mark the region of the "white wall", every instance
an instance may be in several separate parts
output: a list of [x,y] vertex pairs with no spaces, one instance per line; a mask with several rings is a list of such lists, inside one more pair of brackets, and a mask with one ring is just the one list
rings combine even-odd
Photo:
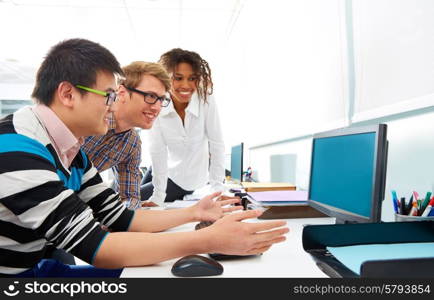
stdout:
[[434,18],[434,1],[430,0],[352,0],[352,7],[355,74],[356,87],[355,94],[355,113],[352,120],[358,121],[371,119],[434,105],[433,65],[434,55]]
[[345,14],[345,0],[295,0],[291,1],[271,0],[266,2],[259,0],[244,1],[243,8],[220,56],[221,62],[213,67],[216,96],[223,121],[222,126],[228,152],[232,145],[242,142],[258,145],[313,133],[326,126],[330,129],[347,125],[346,113],[347,109],[347,48]]
[[34,84],[22,84],[4,83],[0,83],[0,99],[15,100],[29,100],[33,89]]
[[[312,139],[310,138],[305,138],[294,142],[282,143],[266,147],[256,149],[248,151],[250,157],[249,164],[255,172],[256,171],[258,180],[264,182],[271,181],[271,172],[270,159],[271,155],[284,154],[294,154],[296,158],[295,182],[294,183],[298,188],[306,190],[308,187],[309,181],[310,158]],[[285,169],[285,166],[281,167]]]

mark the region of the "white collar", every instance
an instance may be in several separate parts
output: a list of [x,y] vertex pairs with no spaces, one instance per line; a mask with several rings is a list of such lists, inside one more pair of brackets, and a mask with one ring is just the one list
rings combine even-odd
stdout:
[[[200,100],[197,94],[197,92],[195,92],[192,96],[192,97],[185,111],[190,113],[197,117],[199,116],[199,110]],[[173,104],[173,100],[172,100],[167,107],[162,108],[159,115],[164,116],[168,115],[172,113],[176,113],[176,111]]]

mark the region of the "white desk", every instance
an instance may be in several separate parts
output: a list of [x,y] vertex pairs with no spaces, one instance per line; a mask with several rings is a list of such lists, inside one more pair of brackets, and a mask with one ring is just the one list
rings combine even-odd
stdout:
[[[290,219],[286,220],[290,231],[285,242],[273,245],[269,250],[262,255],[247,258],[232,260],[220,261],[224,268],[223,274],[219,276],[212,276],[216,278],[227,277],[322,277],[328,277],[318,268],[309,254],[304,251],[301,239],[303,224],[330,224],[334,223],[334,218],[310,218],[308,219]],[[179,258],[160,263],[153,266],[125,268],[121,275],[122,278],[137,277],[174,277],[171,272],[171,267]],[[183,231],[194,230],[195,223],[190,223],[175,228],[169,231]]]

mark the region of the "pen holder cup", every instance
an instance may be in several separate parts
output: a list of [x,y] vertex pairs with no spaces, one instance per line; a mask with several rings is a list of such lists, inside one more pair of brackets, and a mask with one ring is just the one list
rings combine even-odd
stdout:
[[420,221],[434,221],[434,216],[425,217],[417,216],[412,216],[397,214],[395,212],[395,221],[399,222],[403,222]]

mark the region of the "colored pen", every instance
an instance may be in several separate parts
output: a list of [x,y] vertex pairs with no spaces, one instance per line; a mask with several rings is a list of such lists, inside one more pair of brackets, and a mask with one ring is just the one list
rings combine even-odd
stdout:
[[422,204],[421,205],[421,213],[423,213],[425,209],[430,202],[430,198],[432,193],[431,192],[427,192],[426,196]]
[[411,211],[413,204],[413,195],[411,195],[406,211],[409,213]]
[[397,200],[398,200],[398,198],[397,194],[395,190],[392,190],[391,193],[392,193],[392,197]]
[[413,202],[413,206],[409,214],[409,216],[417,216],[418,214],[417,202]]
[[419,198],[419,196],[417,192],[415,191],[413,191],[414,200],[417,201]]
[[399,214],[397,213],[399,213],[398,210],[398,206],[397,199],[395,197],[394,191],[392,191],[392,200],[395,213]]
[[430,216],[430,214],[432,210],[433,205],[434,207],[434,197],[433,197],[426,208],[425,209],[422,215],[420,216],[425,217],[427,217],[429,214]]
[[414,198],[414,202],[418,203],[417,204],[417,208],[419,211],[420,205],[419,200],[419,196],[417,192],[415,191],[413,191]]
[[[434,205],[431,209],[430,214],[429,212],[428,217],[434,216],[434,208],[433,210]],[[434,200],[434,196],[432,197],[430,202]]]
[[400,203],[400,207],[401,211],[400,210],[401,215],[405,215],[406,213],[405,197],[401,197]]

